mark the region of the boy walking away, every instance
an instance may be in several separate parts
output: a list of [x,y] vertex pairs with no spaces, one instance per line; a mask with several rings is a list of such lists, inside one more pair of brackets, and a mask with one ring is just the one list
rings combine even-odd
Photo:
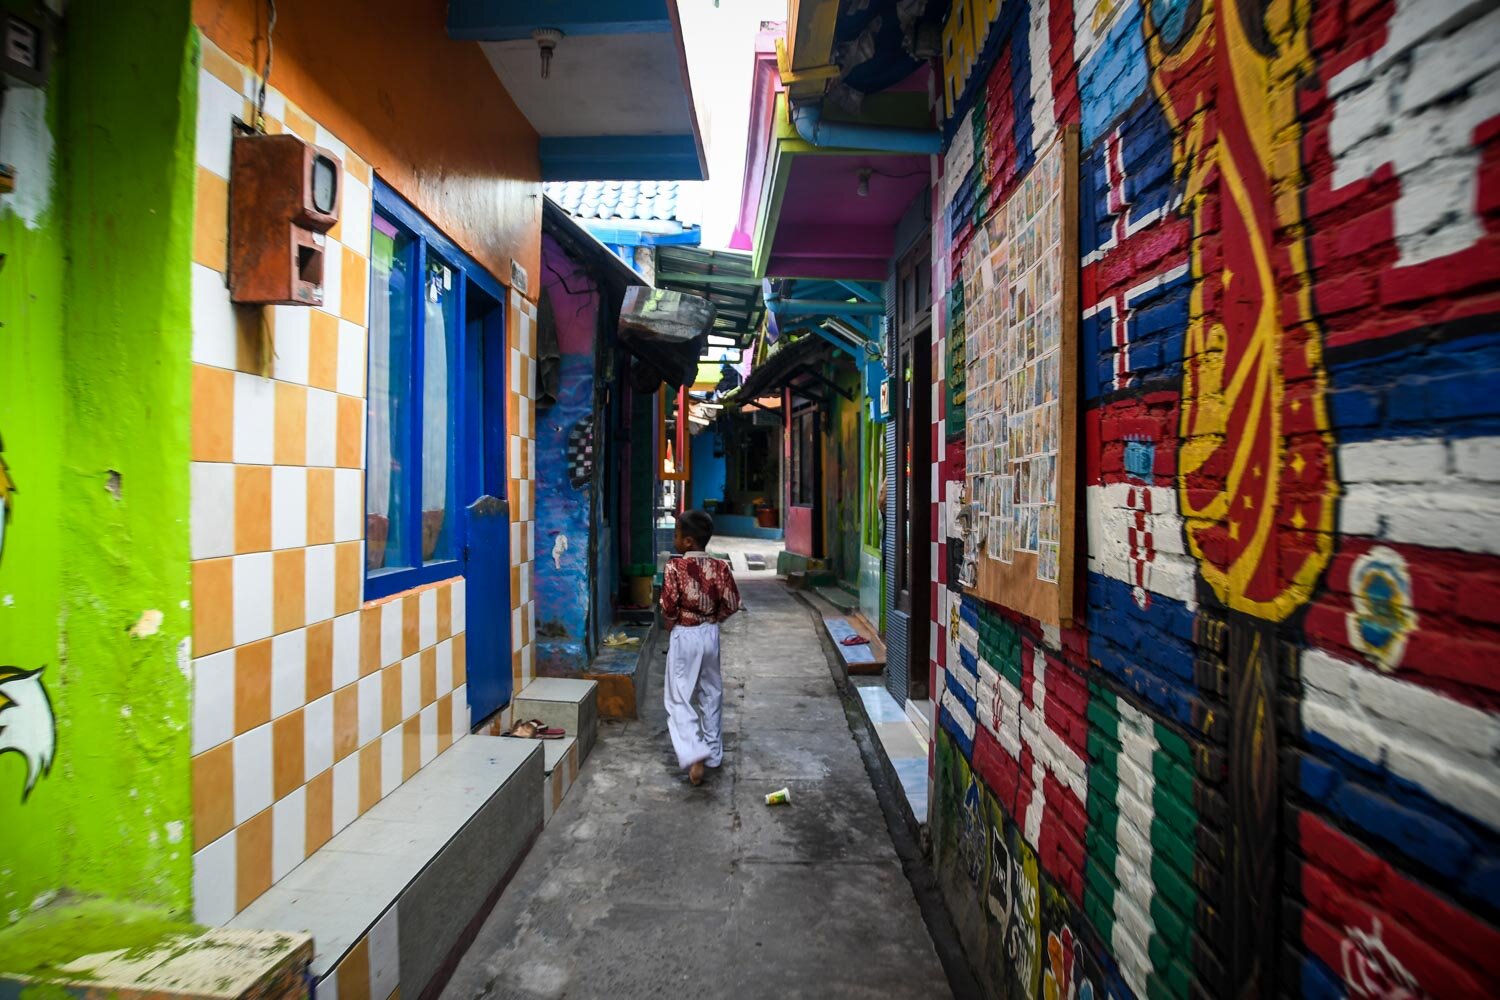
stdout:
[[728,562],[710,557],[705,550],[714,530],[711,516],[697,509],[684,512],[677,519],[673,548],[682,555],[671,560],[665,570],[660,604],[669,637],[664,699],[669,730],[680,768],[687,769],[692,785],[701,785],[705,766],[717,768],[722,763],[721,712],[723,691],[720,662],[720,623],[740,609],[740,597]]

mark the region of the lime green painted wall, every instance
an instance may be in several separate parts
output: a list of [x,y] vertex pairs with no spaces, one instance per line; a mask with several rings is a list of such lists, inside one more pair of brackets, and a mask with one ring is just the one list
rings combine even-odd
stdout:
[[191,861],[188,489],[191,369],[190,282],[197,54],[188,0],[74,0],[68,4],[65,48],[46,94],[53,174],[45,214],[27,220],[13,203],[0,204],[0,301],[7,336],[0,337],[0,432],[10,473],[19,489],[0,560],[0,663],[43,672],[56,721],[56,758],[23,803],[26,763],[21,753],[0,753],[0,828],[10,832],[0,864],[0,927],[58,891],[110,896],[183,914],[190,912]]

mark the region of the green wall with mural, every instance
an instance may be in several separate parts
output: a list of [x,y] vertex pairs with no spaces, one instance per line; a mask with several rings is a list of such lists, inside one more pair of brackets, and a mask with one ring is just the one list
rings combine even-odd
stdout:
[[884,480],[885,438],[885,424],[876,422],[870,415],[870,399],[862,396],[860,473],[862,486],[861,539],[859,580],[860,608],[865,617],[880,630],[884,632],[884,580],[882,568],[882,545],[884,518],[881,489]]
[[861,395],[860,374],[847,361],[847,355],[839,353],[827,371],[839,391],[826,390],[830,403],[824,411],[823,460],[823,481],[824,553],[830,570],[847,589],[858,589],[861,536],[861,477],[860,420],[865,404]]
[[[8,832],[0,867],[0,929],[47,901],[102,895],[186,917],[191,905],[189,605],[190,295],[197,53],[187,0],[118,4],[100,0],[69,3],[62,48],[46,89],[12,88],[6,96],[1,158],[18,166],[15,191],[0,199],[0,320],[0,435],[10,510],[0,543],[0,715],[0,828]],[[0,931],[0,965],[19,958]],[[35,5],[4,0],[4,9],[30,13]]]

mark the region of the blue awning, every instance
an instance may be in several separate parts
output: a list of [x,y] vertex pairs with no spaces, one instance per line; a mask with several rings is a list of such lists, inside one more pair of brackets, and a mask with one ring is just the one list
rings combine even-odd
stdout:
[[[703,180],[708,172],[694,106],[681,29],[674,0],[448,0],[448,32],[451,38],[478,42],[513,100],[539,133],[543,180]],[[546,76],[543,72],[543,40],[547,44]]]

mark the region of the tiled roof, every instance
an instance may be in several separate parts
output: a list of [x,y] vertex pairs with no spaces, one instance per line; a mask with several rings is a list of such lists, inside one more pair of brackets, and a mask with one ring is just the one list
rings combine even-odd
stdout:
[[661,221],[676,221],[686,225],[696,225],[697,219],[683,219],[679,181],[571,181],[567,182],[548,182],[543,185],[545,194],[572,216],[581,219]]

